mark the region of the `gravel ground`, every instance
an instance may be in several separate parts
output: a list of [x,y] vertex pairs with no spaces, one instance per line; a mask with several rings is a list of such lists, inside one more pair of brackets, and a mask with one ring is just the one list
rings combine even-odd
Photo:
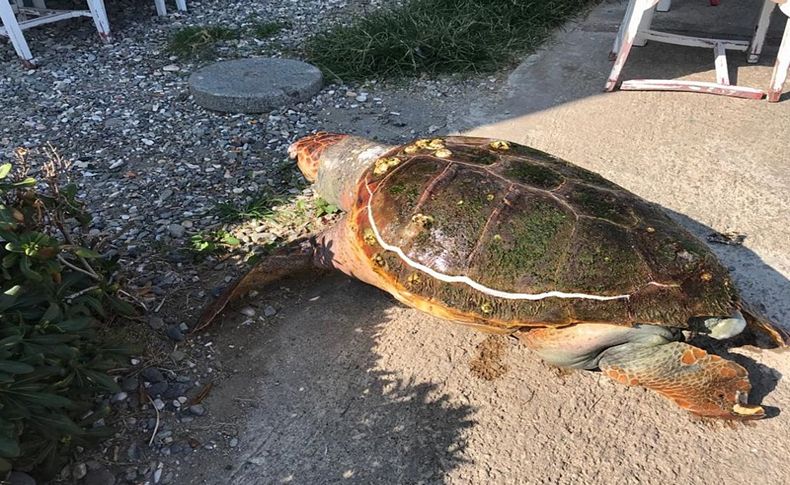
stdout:
[[[186,80],[192,71],[215,60],[254,56],[297,57],[300,43],[312,32],[394,1],[280,0],[189,2],[189,13],[156,18],[153,2],[107,1],[114,43],[102,46],[89,19],[77,19],[27,31],[25,36],[41,67],[33,71],[22,68],[9,44],[0,46],[0,163],[11,159],[17,146],[36,151],[49,145],[72,163],[72,174],[94,219],[84,235],[90,240],[105,240],[104,250],[118,252],[127,271],[129,290],[149,311],[140,324],[119,330],[146,349],[130,362],[128,373],[121,381],[122,392],[108,398],[122,417],[111,424],[122,430],[96,452],[79,453],[60,475],[61,482],[112,483],[172,483],[187,453],[220,446],[234,447],[234,427],[214,424],[198,433],[205,410],[199,403],[223,375],[222,360],[208,336],[186,337],[200,308],[237,274],[245,259],[262,247],[316,230],[333,218],[316,208],[311,191],[286,155],[287,146],[296,138],[319,129],[350,132],[395,142],[421,134],[446,133],[458,130],[456,114],[466,110],[468,102],[494,93],[503,75],[473,79],[455,78],[328,85],[310,101],[261,115],[225,114],[208,111],[193,103]],[[187,25],[220,25],[241,30],[240,39],[220,42],[211,57],[181,59],[166,50],[169,35]],[[270,217],[245,222],[231,221],[215,209],[219,202],[241,207],[260,197],[278,200]],[[193,252],[193,237],[205,240],[218,231],[227,231],[240,241],[229,253]],[[249,32],[261,21],[282,23],[287,26],[271,38],[259,39]],[[278,308],[246,309],[246,325],[273,318]],[[49,2],[54,8],[69,2]]]

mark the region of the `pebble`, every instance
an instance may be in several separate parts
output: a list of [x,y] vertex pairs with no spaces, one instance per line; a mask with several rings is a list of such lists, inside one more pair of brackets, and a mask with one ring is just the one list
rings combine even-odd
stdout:
[[113,402],[120,402],[125,401],[128,397],[128,393],[123,391],[117,393],[112,397]]
[[161,411],[162,410],[164,409],[165,405],[165,403],[160,399],[158,398],[153,400],[153,404],[156,409]]
[[100,467],[89,471],[85,478],[84,485],[113,485],[116,483],[116,479],[114,475],[111,471],[101,465]]
[[183,238],[186,232],[186,228],[179,224],[169,224],[168,227],[168,231],[171,236],[175,238]]
[[240,311],[240,313],[246,316],[251,317],[255,316],[256,312],[254,308],[248,306],[243,308]]
[[183,351],[179,350],[174,350],[170,355],[171,359],[175,362],[179,362],[185,358],[185,354]]
[[205,407],[199,404],[194,405],[189,406],[189,412],[194,415],[198,416],[202,416],[206,413]]
[[87,475],[87,467],[86,463],[76,463],[73,468],[72,475],[75,480],[80,480]]
[[134,376],[129,376],[131,377],[126,377],[121,380],[121,384],[120,386],[123,391],[129,392],[133,392],[137,390],[139,385],[138,378]]
[[229,442],[229,447],[234,448],[237,446],[238,446],[239,442],[237,438],[233,437],[235,438],[231,438]]
[[170,64],[163,67],[162,68],[163,71],[168,72],[176,72],[180,71],[180,69],[178,65],[174,64]]
[[175,325],[171,325],[167,327],[165,334],[171,339],[178,342],[183,341],[185,337],[179,326]]
[[31,476],[26,473],[18,471],[12,471],[8,477],[8,485],[36,485],[36,481]]
[[149,367],[142,370],[140,374],[146,382],[156,383],[165,381],[166,380],[163,374],[159,369],[153,367]]
[[148,321],[149,327],[154,330],[158,330],[162,328],[164,325],[164,321],[161,317],[157,316],[153,316],[148,319]]
[[277,311],[273,306],[269,305],[267,305],[264,309],[264,316],[267,317],[271,317],[275,315],[276,315]]

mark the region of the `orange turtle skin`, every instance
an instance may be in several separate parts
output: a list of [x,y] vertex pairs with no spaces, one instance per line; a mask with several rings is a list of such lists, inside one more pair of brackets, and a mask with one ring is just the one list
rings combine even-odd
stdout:
[[750,387],[747,371],[737,364],[683,342],[682,329],[726,339],[747,327],[752,334],[785,348],[788,337],[784,331],[748,309],[740,299],[727,271],[704,244],[650,203],[594,173],[537,150],[506,141],[471,137],[447,137],[419,140],[395,148],[349,135],[318,133],[295,142],[288,151],[318,194],[346,211],[339,223],[309,241],[298,242],[263,260],[205,311],[202,321],[205,326],[230,301],[251,288],[308,268],[336,269],[390,293],[401,302],[440,318],[471,325],[488,332],[515,333],[542,358],[555,365],[597,369],[622,384],[648,387],[697,415],[729,419],[757,419],[765,416],[762,407],[745,404]]

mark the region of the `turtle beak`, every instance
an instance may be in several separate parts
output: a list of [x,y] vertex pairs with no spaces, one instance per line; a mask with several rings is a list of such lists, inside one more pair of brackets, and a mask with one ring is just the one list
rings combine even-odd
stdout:
[[765,411],[760,405],[752,405],[746,404],[747,398],[747,394],[739,391],[736,395],[736,402],[731,409],[736,418],[748,420],[765,418]]
[[760,419],[765,417],[765,411],[761,406],[757,405],[747,405],[735,404],[733,407],[733,411],[736,415],[738,417],[742,419]]

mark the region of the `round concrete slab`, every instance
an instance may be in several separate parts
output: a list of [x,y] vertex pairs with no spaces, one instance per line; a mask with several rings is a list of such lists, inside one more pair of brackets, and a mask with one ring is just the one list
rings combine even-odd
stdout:
[[191,90],[197,103],[208,109],[227,112],[255,113],[266,112],[278,107],[307,100],[319,91],[322,85],[322,76],[319,69],[307,63],[292,60],[268,58],[253,58],[218,62],[194,72],[189,79]]

